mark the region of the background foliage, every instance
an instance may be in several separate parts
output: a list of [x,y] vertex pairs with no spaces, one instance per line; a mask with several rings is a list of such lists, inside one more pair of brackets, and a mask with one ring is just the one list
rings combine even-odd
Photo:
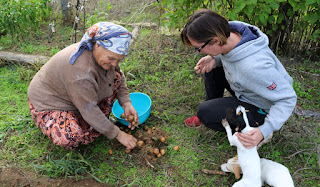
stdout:
[[173,28],[182,28],[188,17],[190,15],[196,10],[200,8],[209,8],[225,16],[231,20],[240,20],[257,26],[269,36],[271,49],[283,55],[290,56],[299,55],[313,57],[313,59],[318,59],[320,52],[320,46],[319,42],[320,36],[320,0],[220,0],[216,1],[212,0],[179,0],[175,1],[163,0],[158,5],[164,10],[163,19],[168,27]]
[[38,28],[39,28],[43,21],[47,20],[51,12],[51,8],[47,4],[48,0],[10,0],[6,1],[0,1],[0,36],[8,34],[13,38],[21,39],[27,36],[35,35],[36,36],[40,35]]

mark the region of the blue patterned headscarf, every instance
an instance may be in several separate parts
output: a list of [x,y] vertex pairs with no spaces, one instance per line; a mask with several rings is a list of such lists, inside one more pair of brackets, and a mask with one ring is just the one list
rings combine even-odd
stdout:
[[77,50],[73,51],[70,57],[69,62],[70,64],[74,64],[74,63],[78,57],[82,54],[85,49],[92,51],[93,46],[92,44],[92,40],[95,40],[97,44],[115,53],[122,55],[127,55],[128,53],[130,43],[131,39],[131,35],[128,31],[128,30],[121,26],[110,22],[99,22],[90,27],[86,32],[80,42],[80,45],[75,49]]

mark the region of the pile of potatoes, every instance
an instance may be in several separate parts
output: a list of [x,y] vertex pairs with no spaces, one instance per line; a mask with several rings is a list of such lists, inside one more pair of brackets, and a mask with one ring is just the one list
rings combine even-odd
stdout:
[[[132,131],[126,129],[120,128],[130,134],[132,133],[138,141],[137,140],[137,145],[133,150],[127,149],[124,150],[126,154],[132,153],[140,159],[149,163],[150,164],[154,163],[159,158],[165,155],[166,153],[168,142],[168,137],[165,132],[162,131],[162,130],[155,127],[149,128],[147,125],[142,128]],[[180,147],[176,146],[172,149],[175,151],[179,151]],[[111,155],[112,154],[112,150],[110,150],[109,155],[111,151]]]
[[[152,142],[151,145],[150,143],[147,149],[149,151],[150,155],[153,155],[159,158],[164,155],[166,154],[164,153],[166,153],[164,148],[159,148],[162,147],[163,147],[163,145],[155,144],[159,146],[152,146]],[[137,146],[140,148],[142,148],[144,145],[145,144],[144,141],[140,140],[137,142]],[[159,140],[160,140],[161,143],[165,143],[166,139],[165,137],[161,136]]]

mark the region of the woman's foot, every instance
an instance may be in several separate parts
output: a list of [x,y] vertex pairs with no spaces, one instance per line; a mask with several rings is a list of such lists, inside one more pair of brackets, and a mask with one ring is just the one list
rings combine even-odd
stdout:
[[202,125],[200,124],[202,124],[200,120],[197,116],[193,116],[185,120],[185,125],[189,127],[198,127]]

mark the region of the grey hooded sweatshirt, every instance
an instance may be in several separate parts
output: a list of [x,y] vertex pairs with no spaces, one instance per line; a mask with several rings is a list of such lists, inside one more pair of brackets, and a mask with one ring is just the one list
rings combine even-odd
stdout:
[[227,54],[215,56],[216,66],[223,66],[226,78],[237,98],[241,101],[248,103],[265,110],[268,113],[263,124],[259,128],[265,138],[269,136],[274,130],[279,130],[290,116],[296,104],[297,98],[296,94],[292,86],[293,80],[275,55],[268,46],[269,42],[268,37],[258,28],[249,24],[237,21],[229,21],[231,31],[239,33],[242,39],[236,47]]

